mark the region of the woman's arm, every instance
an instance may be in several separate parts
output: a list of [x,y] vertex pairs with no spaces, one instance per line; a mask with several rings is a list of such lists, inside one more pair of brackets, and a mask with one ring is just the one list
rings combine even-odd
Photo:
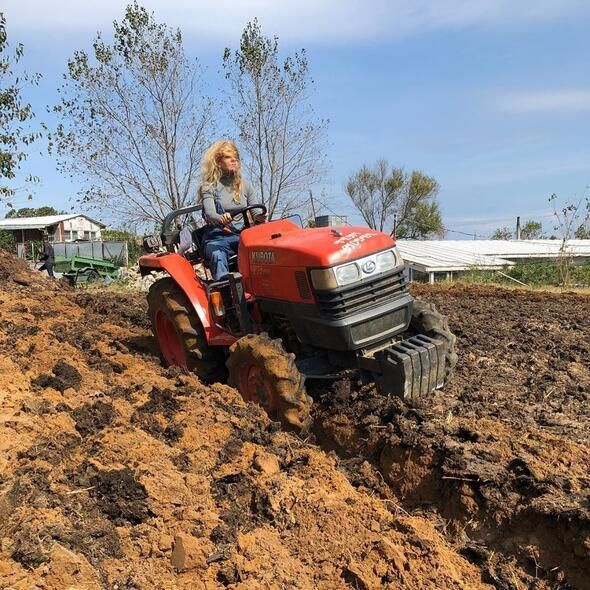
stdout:
[[246,180],[244,183],[244,194],[246,201],[247,206],[255,205],[260,204],[260,200],[258,198],[255,193],[254,188],[251,182]]
[[224,217],[216,212],[214,193],[213,186],[207,183],[199,188],[203,206],[203,214],[207,223],[214,225],[221,225]]
[[[260,199],[256,196],[253,185],[250,181],[245,181],[244,191],[244,195],[248,206],[261,204]],[[267,218],[266,214],[256,214],[251,213],[254,223],[257,224],[264,223]]]

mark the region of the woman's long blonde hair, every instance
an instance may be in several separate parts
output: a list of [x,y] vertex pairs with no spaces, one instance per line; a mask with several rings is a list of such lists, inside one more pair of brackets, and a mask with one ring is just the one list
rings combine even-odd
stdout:
[[213,184],[214,185],[218,183],[223,174],[220,164],[221,158],[226,155],[232,155],[238,162],[238,167],[233,179],[233,201],[237,204],[241,203],[240,195],[242,186],[241,169],[241,163],[238,150],[236,146],[232,141],[226,140],[219,140],[214,143],[208,148],[203,157],[202,166],[202,177],[203,183]]

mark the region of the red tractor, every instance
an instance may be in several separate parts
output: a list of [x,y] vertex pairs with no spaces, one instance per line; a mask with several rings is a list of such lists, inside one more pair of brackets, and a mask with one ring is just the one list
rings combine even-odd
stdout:
[[449,330],[447,322],[432,306],[412,298],[405,284],[403,262],[391,236],[363,227],[304,228],[287,218],[256,225],[250,223],[253,208],[266,212],[266,208],[257,204],[240,210],[244,223],[237,256],[230,263],[230,274],[218,281],[209,280],[204,273],[195,271],[204,264],[200,244],[203,228],[191,231],[192,246],[184,255],[177,252],[179,230],[172,229],[174,218],[201,210],[201,206],[186,207],[170,213],[163,222],[162,243],[167,250],[141,256],[140,272],[165,271],[167,275],[153,283],[148,295],[149,314],[164,362],[169,366],[180,366],[196,372],[203,380],[218,379],[227,366],[229,384],[237,388],[245,399],[260,404],[272,419],[280,421],[285,428],[299,430],[309,427],[311,400],[304,387],[308,379],[336,379],[353,373],[366,382],[373,381],[380,393],[397,395],[413,405],[446,382],[456,363],[455,337]]

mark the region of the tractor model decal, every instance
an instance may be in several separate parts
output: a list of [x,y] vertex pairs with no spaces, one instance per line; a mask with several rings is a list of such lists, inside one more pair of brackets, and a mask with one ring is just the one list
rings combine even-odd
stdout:
[[347,254],[357,249],[362,245],[364,241],[375,237],[380,234],[374,233],[366,233],[362,234],[358,232],[352,232],[343,237],[338,238],[334,243],[341,246],[339,250],[342,254]]
[[260,264],[275,264],[275,253],[272,251],[253,251],[251,257],[253,263]]

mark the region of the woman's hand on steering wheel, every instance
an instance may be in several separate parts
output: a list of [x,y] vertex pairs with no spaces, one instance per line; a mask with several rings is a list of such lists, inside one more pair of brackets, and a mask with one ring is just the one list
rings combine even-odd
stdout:
[[223,226],[227,225],[231,223],[233,219],[231,214],[226,212],[226,213],[221,214],[221,217],[219,221],[219,225]]

